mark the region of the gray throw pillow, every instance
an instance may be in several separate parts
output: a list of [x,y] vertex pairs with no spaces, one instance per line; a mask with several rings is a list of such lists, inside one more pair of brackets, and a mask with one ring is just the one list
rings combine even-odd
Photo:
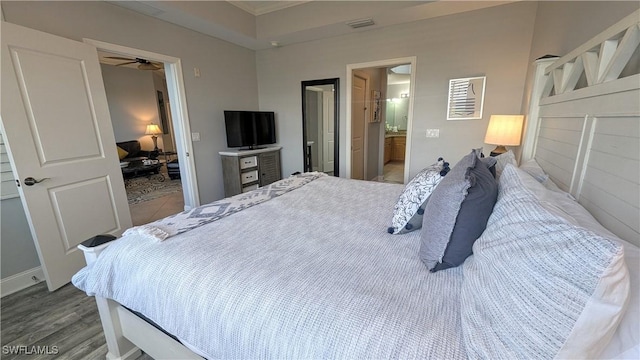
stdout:
[[475,241],[481,236],[485,229],[489,218],[492,213],[498,194],[498,183],[485,162],[476,162],[476,166],[470,170],[470,176],[472,184],[468,189],[467,194],[461,205],[457,216],[455,225],[441,261],[437,263],[431,271],[433,272],[461,265],[472,253],[472,248]]
[[[497,183],[489,171],[487,166],[492,164],[481,161],[475,148],[471,153],[462,158],[451,170],[431,195],[430,199],[425,208],[423,219],[419,256],[431,271],[436,271],[459,265],[470,255],[473,242],[482,234],[497,198]],[[462,207],[470,192],[468,204]]]
[[481,160],[487,167],[494,178],[497,178],[497,169],[496,171],[497,159],[494,157],[482,157]]
[[437,162],[422,170],[408,183],[396,202],[392,219],[392,226],[388,228],[388,232],[392,234],[403,234],[415,230],[420,229],[422,225],[422,219],[425,207],[429,197],[441,180],[444,175],[449,171],[449,164],[445,162],[441,157]]

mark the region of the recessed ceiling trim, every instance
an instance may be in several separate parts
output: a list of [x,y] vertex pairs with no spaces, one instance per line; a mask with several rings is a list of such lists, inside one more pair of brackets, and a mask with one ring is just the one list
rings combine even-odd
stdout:
[[299,5],[312,1],[313,0],[305,0],[301,1],[227,1],[231,4],[255,16],[263,15],[269,13],[276,11],[282,10],[287,8]]
[[144,14],[154,17],[157,17],[165,13],[165,11],[156,7],[151,5],[149,2],[133,1],[111,1],[107,0],[107,2],[120,6],[128,8],[131,10]]

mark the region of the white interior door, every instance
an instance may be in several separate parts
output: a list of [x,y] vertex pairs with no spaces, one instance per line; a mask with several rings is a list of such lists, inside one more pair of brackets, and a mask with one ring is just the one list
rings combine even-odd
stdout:
[[352,123],[351,142],[351,178],[364,180],[364,163],[365,129],[364,131],[366,111],[366,79],[354,74],[352,84],[352,114],[351,118]]
[[316,166],[314,171],[323,171],[325,162],[324,158],[325,154],[324,149],[325,136],[323,126],[325,120],[326,114],[323,112],[326,110],[323,105],[325,101],[323,91],[317,91],[317,104],[318,110],[317,117],[316,130],[317,138],[315,143],[316,145],[315,153],[316,157],[315,162]]
[[324,91],[323,94],[323,147],[323,172],[334,172],[334,153],[335,139],[334,102],[333,91]]
[[[97,234],[108,233],[118,235],[132,224],[121,174],[109,112],[96,50],[93,46],[7,23],[1,22],[2,81],[1,112],[3,131],[15,176],[20,182],[19,190],[49,289],[53,290],[69,282],[72,275],[84,265],[83,255],[75,248],[79,243]],[[29,186],[28,177],[43,181]]]

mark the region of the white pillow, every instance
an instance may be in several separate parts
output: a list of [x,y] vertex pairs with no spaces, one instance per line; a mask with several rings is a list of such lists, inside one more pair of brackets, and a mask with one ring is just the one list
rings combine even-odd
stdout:
[[549,177],[539,165],[535,159],[531,159],[526,161],[520,165],[520,169],[526,172],[533,177],[540,183],[544,183]]
[[626,352],[640,349],[640,302],[640,248],[618,238],[603,226],[584,208],[580,204],[564,195],[565,193],[560,190],[554,191],[544,187],[528,174],[519,169],[519,175],[525,187],[533,192],[538,198],[543,206],[548,210],[555,213],[574,225],[583,227],[593,231],[601,236],[621,242],[624,246],[625,262],[629,270],[630,280],[630,300],[626,311],[612,339],[601,354],[601,358],[626,358],[621,356]]
[[559,189],[556,191],[552,190],[540,183],[528,173],[516,168],[515,170],[518,174],[524,186],[535,194],[538,200],[543,207],[556,215],[561,217],[570,223],[576,226],[581,226],[595,232],[601,236],[618,241],[619,238],[601,225],[588,211],[577,202],[567,193]]
[[392,219],[392,226],[388,228],[388,232],[392,234],[403,234],[421,228],[424,210],[429,197],[449,168],[449,164],[445,162],[441,157],[437,162],[419,172],[406,186],[396,203]]
[[629,275],[624,259],[624,250],[620,243],[580,226],[575,225],[545,207],[536,194],[525,186],[528,175],[508,164],[502,173],[498,199],[484,234],[473,244],[474,255],[463,264],[464,278],[461,295],[461,321],[466,348],[469,358],[596,358],[611,339],[624,312],[629,294]]
[[535,159],[531,159],[519,165],[521,169],[533,177],[539,182],[546,188],[552,191],[560,193],[572,200],[576,200],[573,196],[559,188],[551,179],[547,173],[542,169]]
[[630,294],[630,300],[626,311],[611,341],[602,353],[600,358],[607,359],[611,358],[624,359],[636,359],[640,358],[640,260],[640,248],[621,239],[625,249],[625,261],[630,272],[630,281],[631,285]]
[[507,164],[511,164],[515,166],[517,166],[517,161],[516,161],[514,153],[510,150],[508,150],[508,151],[497,156],[494,158],[497,160],[496,167],[496,178],[499,178],[502,172]]

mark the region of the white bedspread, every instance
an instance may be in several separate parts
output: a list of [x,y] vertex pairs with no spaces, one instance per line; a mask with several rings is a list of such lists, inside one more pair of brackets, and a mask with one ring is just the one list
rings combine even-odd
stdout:
[[161,242],[155,242],[136,235],[120,239],[106,249],[92,267],[81,270],[73,279],[74,284],[89,294],[113,299],[132,309],[143,313],[166,330],[194,346],[212,358],[396,358],[447,359],[466,358],[461,332],[459,310],[459,294],[462,281],[461,268],[433,273],[428,272],[418,257],[419,231],[403,235],[389,235],[387,230],[394,204],[403,186],[324,177],[276,198]]

